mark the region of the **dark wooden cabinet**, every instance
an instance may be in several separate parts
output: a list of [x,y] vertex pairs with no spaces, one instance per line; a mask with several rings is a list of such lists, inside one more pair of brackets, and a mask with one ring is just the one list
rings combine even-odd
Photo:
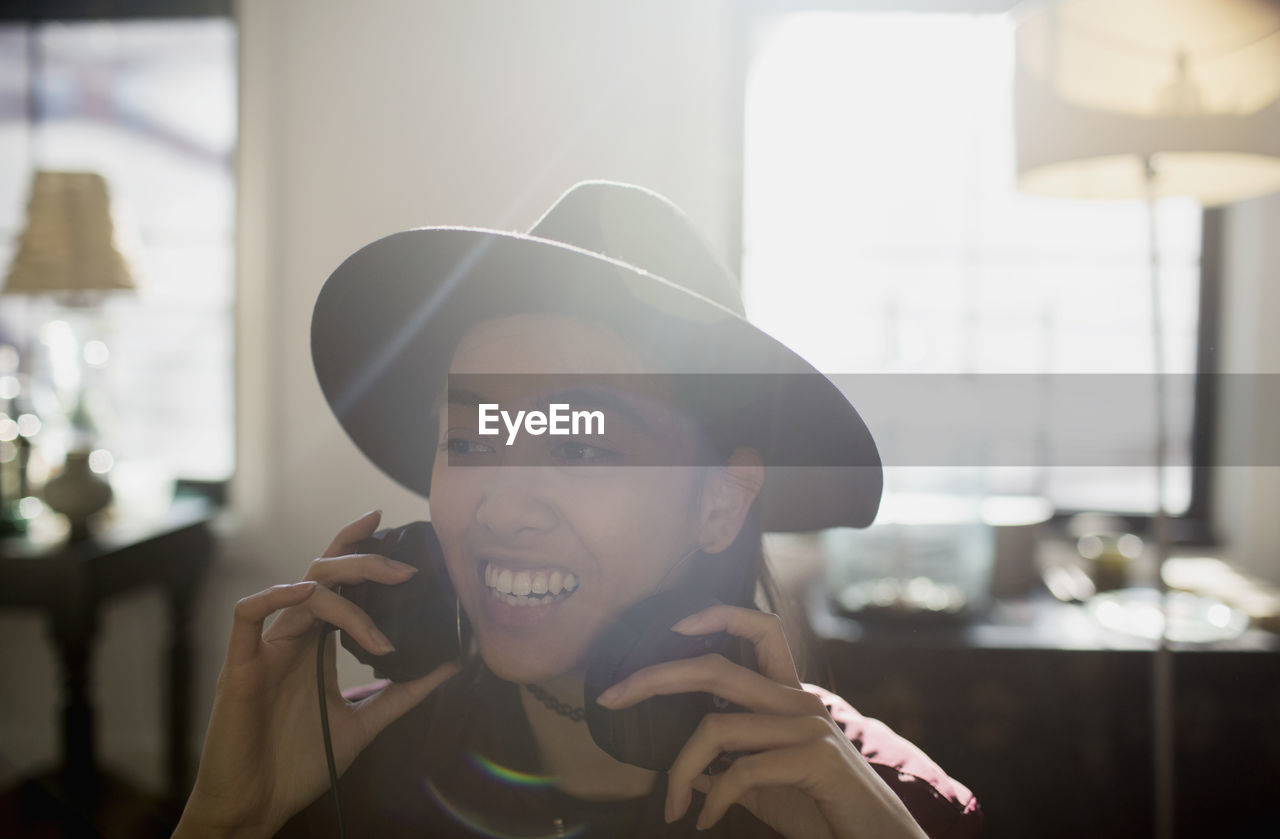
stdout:
[[[983,620],[955,626],[863,623],[836,616],[817,594],[809,600],[811,617],[830,666],[834,687],[863,713],[880,719],[921,747],[949,773],[975,791],[986,813],[986,837],[1124,839],[1153,836],[1154,765],[1151,685],[1155,652],[1151,643],[1081,631],[1081,609],[1054,602],[1018,605]],[[1207,646],[1177,646],[1173,649],[1175,734],[1176,837],[1280,837],[1280,643],[1271,635],[1253,630],[1235,641]]]

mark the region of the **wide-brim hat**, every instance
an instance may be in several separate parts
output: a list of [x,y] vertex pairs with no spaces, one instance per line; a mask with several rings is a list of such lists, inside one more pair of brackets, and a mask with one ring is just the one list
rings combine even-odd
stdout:
[[573,186],[527,233],[452,227],[419,228],[392,234],[358,249],[333,272],[320,291],[312,316],[312,357],[323,394],[347,434],[376,466],[406,488],[428,498],[438,439],[436,402],[445,385],[453,349],[467,329],[484,320],[522,312],[566,314],[605,323],[659,364],[658,372],[688,383],[680,405],[726,446],[749,445],[759,451],[767,470],[759,500],[760,525],[765,531],[806,531],[835,526],[866,527],[875,517],[882,491],[882,470],[877,448],[863,420],[845,395],[802,357],[746,320],[737,279],[718,259],[686,215],[659,194],[634,186],[593,180]]

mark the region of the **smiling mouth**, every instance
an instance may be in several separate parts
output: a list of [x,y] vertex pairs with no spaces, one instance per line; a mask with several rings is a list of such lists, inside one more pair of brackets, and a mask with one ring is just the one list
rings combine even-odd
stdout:
[[497,600],[511,606],[521,607],[546,605],[568,599],[579,587],[578,578],[572,573],[556,568],[538,569],[534,570],[509,568],[484,560],[481,572],[484,583],[490,595]]

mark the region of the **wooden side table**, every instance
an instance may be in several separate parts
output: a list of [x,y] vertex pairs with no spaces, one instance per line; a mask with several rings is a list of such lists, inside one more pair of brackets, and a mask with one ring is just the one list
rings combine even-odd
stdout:
[[191,609],[200,579],[212,560],[214,541],[209,525],[213,508],[201,499],[179,499],[161,521],[133,522],[123,517],[88,540],[76,543],[41,543],[27,537],[0,539],[0,608],[43,611],[59,658],[63,691],[61,710],[61,765],[57,774],[60,789],[74,805],[90,801],[105,780],[95,760],[94,714],[90,676],[100,608],[114,597],[150,586],[160,586],[167,600],[169,642],[165,691],[168,795],[171,804],[183,801],[189,789],[192,652],[189,631]]

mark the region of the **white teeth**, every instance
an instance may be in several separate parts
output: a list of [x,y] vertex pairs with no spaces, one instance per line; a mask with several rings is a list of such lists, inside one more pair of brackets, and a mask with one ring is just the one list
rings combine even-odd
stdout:
[[576,575],[558,569],[531,571],[497,567],[491,563],[485,563],[483,575],[485,584],[496,599],[509,605],[521,607],[542,605],[562,594],[567,597],[580,586]]

